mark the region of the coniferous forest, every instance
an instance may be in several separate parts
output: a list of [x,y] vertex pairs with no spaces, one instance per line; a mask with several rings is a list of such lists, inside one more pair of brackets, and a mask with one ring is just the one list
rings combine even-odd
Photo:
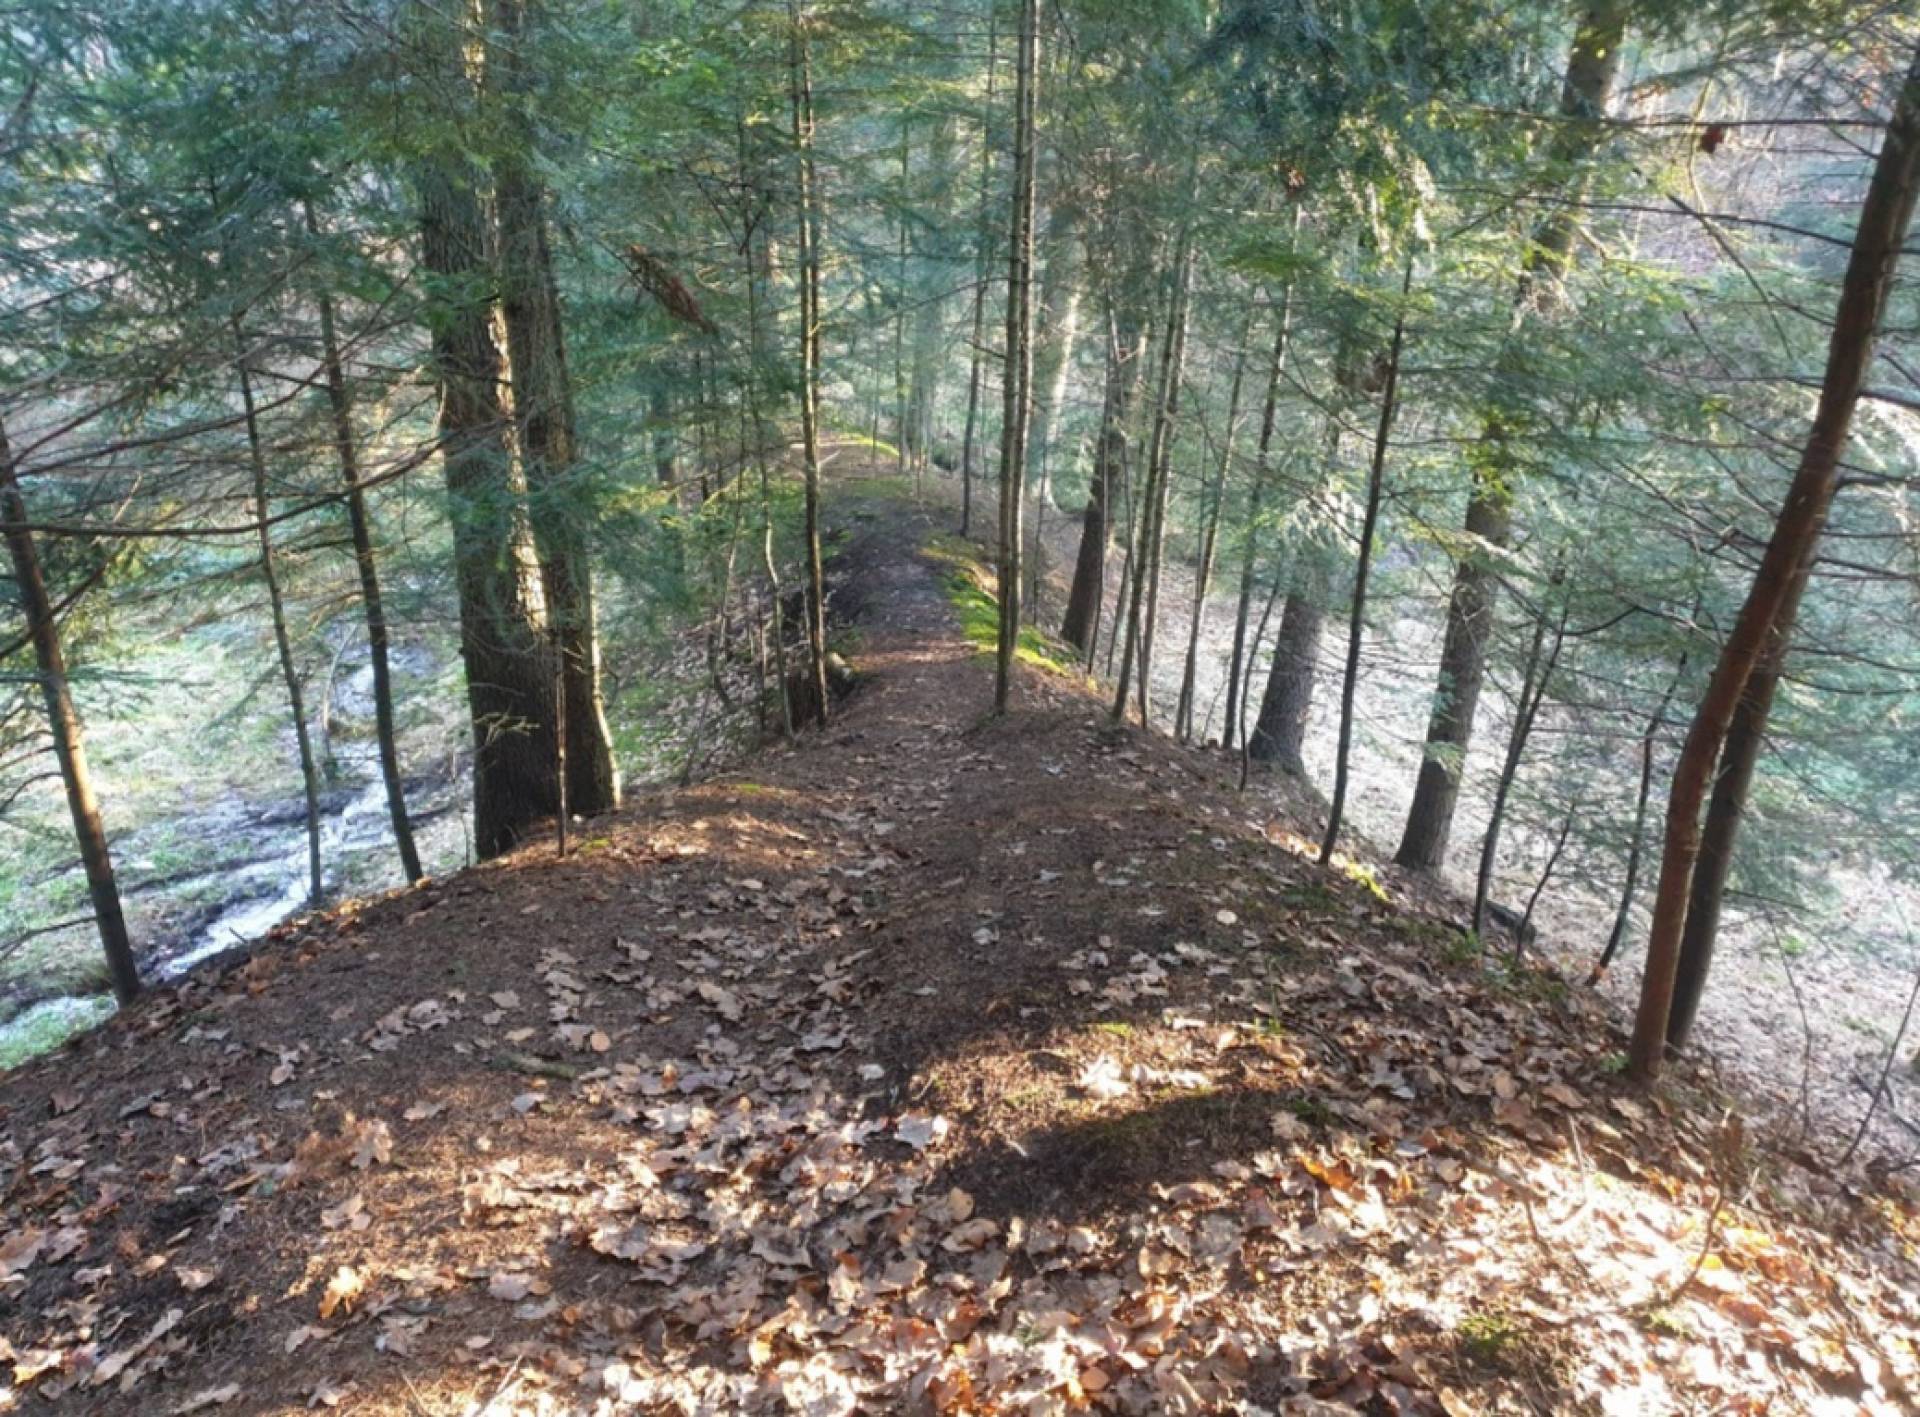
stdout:
[[1920,81],[1920,15],[1872,0],[737,0],[11,0],[0,8],[0,1312],[0,1413],[1073,1413],[1886,1412],[1920,1407]]

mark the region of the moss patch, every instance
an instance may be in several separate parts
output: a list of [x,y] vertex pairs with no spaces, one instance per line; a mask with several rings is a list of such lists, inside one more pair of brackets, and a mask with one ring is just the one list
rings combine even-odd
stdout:
[[[923,549],[923,555],[943,569],[942,584],[959,617],[961,630],[966,639],[983,653],[994,654],[998,648],[999,612],[997,573],[983,560],[976,545],[959,537],[942,534],[931,539]],[[1021,662],[1063,676],[1079,677],[1067,648],[1032,626],[1024,626],[1019,633],[1014,656]]]

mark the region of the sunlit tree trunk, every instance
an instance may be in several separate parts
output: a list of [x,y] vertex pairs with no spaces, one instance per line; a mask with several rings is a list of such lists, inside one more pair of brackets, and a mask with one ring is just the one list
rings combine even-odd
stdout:
[[604,710],[591,552],[579,473],[577,437],[561,313],[548,238],[545,189],[534,173],[526,49],[531,40],[528,0],[494,0],[494,29],[502,41],[489,57],[508,129],[508,141],[494,156],[493,169],[499,241],[500,294],[516,429],[530,493],[531,520],[541,562],[549,631],[560,660],[560,746],[568,767],[564,787],[568,811],[594,816],[619,805],[620,784]]
[[790,92],[796,173],[799,284],[800,288],[800,389],[804,490],[804,534],[807,575],[806,618],[807,642],[807,682],[822,725],[829,719],[829,697],[826,673],[825,590],[820,525],[820,480],[818,409],[821,325],[819,231],[816,206],[816,179],[813,146],[815,130],[810,61],[802,0],[790,0]]
[[1364,618],[1376,528],[1383,488],[1385,463],[1395,413],[1406,320],[1406,298],[1411,288],[1413,261],[1409,254],[1401,292],[1401,302],[1390,345],[1369,477],[1353,590],[1336,751],[1334,787],[1319,858],[1322,864],[1330,863],[1337,847],[1348,789],[1355,694],[1364,634]]
[[1246,357],[1246,342],[1251,332],[1251,315],[1243,325],[1236,350],[1226,421],[1213,486],[1203,492],[1202,534],[1180,691],[1175,714],[1175,736],[1184,743],[1192,736],[1199,648],[1207,595],[1210,591],[1220,521],[1237,432]]
[[1244,713],[1244,667],[1251,654],[1247,639],[1259,549],[1259,529],[1271,467],[1271,451],[1276,424],[1279,394],[1291,335],[1293,287],[1290,281],[1284,291],[1268,374],[1254,474],[1249,491],[1245,522],[1246,536],[1237,598],[1234,635],[1229,663],[1222,747],[1230,752],[1239,745]]
[[55,609],[47,590],[5,424],[0,424],[0,522],[4,522],[16,587],[33,651],[50,733],[88,887],[96,930],[103,948],[114,993],[123,1005],[141,993],[142,985],[123,913],[108,843],[87,760],[83,728],[72,699]]
[[[1416,788],[1395,860],[1408,869],[1433,872],[1443,863],[1458,801],[1460,782],[1484,674],[1497,582],[1488,554],[1506,546],[1510,535],[1513,482],[1521,471],[1507,448],[1509,419],[1497,412],[1489,415],[1472,455],[1471,484],[1465,522],[1465,550],[1456,565],[1448,606],[1438,681]],[[1558,126],[1554,155],[1564,162],[1574,162],[1596,143],[1615,86],[1627,16],[1623,0],[1596,0],[1580,14],[1562,90],[1561,112],[1568,121]],[[1502,354],[1502,372],[1511,376],[1525,318],[1549,299],[1553,288],[1570,263],[1577,221],[1574,203],[1558,207],[1534,229],[1517,284],[1507,353]]]
[[552,676],[537,562],[524,533],[523,502],[513,467],[508,412],[501,400],[505,370],[494,338],[487,228],[474,168],[460,156],[441,154],[416,164],[413,175],[420,199],[423,267],[435,280],[426,310],[440,392],[439,427],[453,540],[462,650],[474,744],[474,840],[482,859],[510,849],[525,838],[532,824],[559,810]]
[[1701,846],[1700,809],[1742,697],[1790,602],[1801,566],[1813,556],[1825,523],[1856,406],[1872,362],[1880,321],[1912,216],[1920,167],[1920,53],[1917,49],[1895,103],[1861,211],[1830,339],[1827,364],[1811,431],[1749,593],[1721,653],[1676,764],[1667,810],[1666,831],[1642,989],[1629,1051],[1630,1069],[1642,1081],[1656,1077],[1664,1057],[1692,878]]
[[1001,714],[1007,710],[1021,618],[1022,519],[1031,413],[1035,185],[1035,121],[1039,67],[1038,0],[1023,0],[1016,82],[1014,180],[1009,227],[1008,281],[1000,477],[999,612],[994,709]]

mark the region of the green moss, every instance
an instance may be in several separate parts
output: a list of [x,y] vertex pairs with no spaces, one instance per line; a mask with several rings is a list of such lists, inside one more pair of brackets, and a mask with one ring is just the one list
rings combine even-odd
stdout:
[[[945,568],[943,582],[949,601],[957,611],[963,636],[984,654],[997,652],[1000,614],[993,571],[981,558],[977,546],[958,537],[944,534],[932,538],[922,550],[928,559]],[[1018,661],[1057,674],[1078,677],[1066,648],[1031,626],[1022,627],[1016,643],[1015,656]]]

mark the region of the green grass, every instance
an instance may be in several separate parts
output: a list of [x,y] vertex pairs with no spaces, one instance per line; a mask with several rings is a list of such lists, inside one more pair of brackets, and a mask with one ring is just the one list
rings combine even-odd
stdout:
[[[1000,611],[997,595],[987,588],[995,577],[972,543],[944,533],[929,540],[922,553],[945,569],[942,582],[950,602],[956,609],[964,637],[983,653],[996,653],[998,646]],[[1015,658],[1020,662],[1060,675],[1077,676],[1078,671],[1065,656],[1064,648],[1032,626],[1022,627],[1015,646]]]

